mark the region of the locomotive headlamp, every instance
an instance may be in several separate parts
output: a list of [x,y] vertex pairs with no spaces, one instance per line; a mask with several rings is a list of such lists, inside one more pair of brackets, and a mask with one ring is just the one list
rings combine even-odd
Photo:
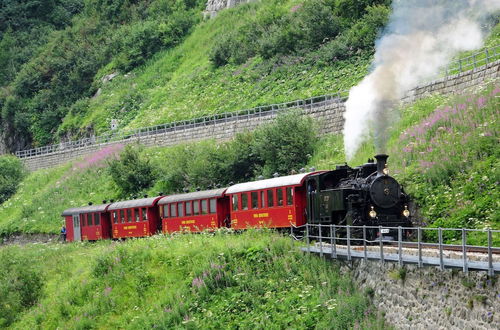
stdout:
[[375,211],[373,206],[371,206],[371,212],[370,210],[369,215],[371,218],[375,218],[377,215],[376,211]]
[[410,215],[410,211],[408,209],[407,205],[405,205],[405,211],[404,209],[403,214],[405,217],[409,217]]
[[384,175],[389,175],[389,169],[386,167],[388,166],[384,167],[383,171],[382,171]]

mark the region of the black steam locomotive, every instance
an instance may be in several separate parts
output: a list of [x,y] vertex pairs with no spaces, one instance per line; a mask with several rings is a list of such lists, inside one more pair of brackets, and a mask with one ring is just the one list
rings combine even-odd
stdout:
[[[337,166],[335,170],[309,176],[306,183],[307,191],[307,204],[308,222],[316,224],[327,224],[365,226],[407,227],[411,226],[410,212],[408,208],[409,199],[396,179],[390,176],[386,167],[388,155],[381,154],[375,156],[376,162],[370,158],[366,164],[353,168],[346,165]],[[369,239],[375,239],[378,235],[397,238],[397,230],[383,229],[381,233],[375,229],[366,231]]]

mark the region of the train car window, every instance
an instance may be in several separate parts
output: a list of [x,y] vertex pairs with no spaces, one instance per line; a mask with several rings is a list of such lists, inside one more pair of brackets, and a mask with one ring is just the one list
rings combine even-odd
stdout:
[[269,207],[273,207],[274,205],[274,197],[273,190],[269,189],[271,190],[267,190],[267,202],[268,200],[267,206]]
[[132,211],[131,209],[127,209],[126,211],[127,215],[127,222],[131,222],[133,221],[132,216]]
[[233,211],[237,211],[238,209],[238,195],[234,194],[236,195],[232,195],[232,205]]
[[176,204],[170,204],[170,216],[172,217],[176,217],[177,215],[176,208]]
[[216,200],[217,199],[213,198],[211,199],[210,200],[210,213],[212,214],[216,213]]
[[120,210],[120,217],[121,223],[125,223],[125,214],[124,210]]
[[254,209],[258,208],[258,192],[251,192],[251,199],[252,209]]
[[293,203],[293,188],[291,187],[287,187],[286,189],[286,193],[287,205],[292,205]]
[[142,208],[142,219],[143,221],[147,221],[148,220],[147,209],[148,208]]
[[163,216],[164,218],[168,218],[168,213],[169,207],[168,205],[164,205],[162,206],[163,210],[162,209]]
[[186,215],[188,216],[192,215],[192,203],[191,201],[187,201],[186,204]]
[[135,221],[138,222],[140,221],[140,215],[139,210],[137,207],[135,210],[134,208]]
[[86,214],[80,214],[81,227],[85,227],[86,225]]
[[265,192],[263,189],[260,193],[261,197],[260,195],[261,198],[259,206],[260,208],[264,208],[266,204],[265,203]]
[[179,217],[183,217],[184,215],[184,203],[180,202],[177,204],[178,214]]
[[194,215],[199,215],[200,213],[199,205],[199,201],[197,200],[195,201],[193,201],[193,211]]
[[95,213],[94,216],[94,221],[95,219],[94,224],[96,225],[100,225],[100,218],[101,214],[99,213]]
[[247,193],[243,193],[241,194],[242,200],[242,209],[244,210],[248,210],[248,197]]
[[277,205],[279,206],[283,206],[283,190],[280,188],[278,188],[277,191]]
[[208,206],[207,201],[208,200],[205,199],[201,200],[201,208],[202,214],[208,214]]
[[113,221],[116,225],[118,222],[118,215],[117,211],[113,211]]

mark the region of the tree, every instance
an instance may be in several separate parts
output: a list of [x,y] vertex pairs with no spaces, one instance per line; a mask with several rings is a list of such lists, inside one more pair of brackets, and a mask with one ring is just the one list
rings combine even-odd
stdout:
[[21,180],[25,176],[26,172],[19,158],[10,155],[8,156],[0,156],[0,204],[2,203],[12,196],[16,191]]
[[302,116],[300,111],[294,111],[283,115],[278,116],[275,122],[267,125],[256,131],[254,142],[252,148],[254,152],[262,161],[263,165],[262,170],[262,174],[268,177],[277,172],[282,175],[288,174],[293,170],[297,170],[306,165],[310,156],[314,151],[314,146],[317,140],[314,122],[310,117]]
[[121,154],[119,159],[115,159],[109,162],[109,171],[113,181],[120,190],[120,195],[123,197],[132,195],[137,193],[144,189],[149,188],[153,183],[153,167],[148,160],[141,158],[139,150],[131,145],[127,145]]

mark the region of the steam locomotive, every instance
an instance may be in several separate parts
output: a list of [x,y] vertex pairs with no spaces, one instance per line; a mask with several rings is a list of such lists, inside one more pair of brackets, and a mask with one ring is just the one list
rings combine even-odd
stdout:
[[[315,171],[237,184],[230,187],[165,196],[148,197],[127,201],[113,202],[68,209],[63,212],[67,229],[67,240],[72,241],[125,238],[149,236],[159,232],[168,233],[183,231],[196,232],[224,227],[229,227],[237,230],[257,227],[280,228],[298,227],[308,223],[366,226],[411,227],[411,217],[408,208],[409,199],[398,182],[389,175],[387,167],[387,155],[375,155],[376,163],[371,158],[366,164],[353,168],[343,164],[332,171]],[[370,230],[368,238],[374,238],[379,235],[386,234],[394,237],[395,233]]]

